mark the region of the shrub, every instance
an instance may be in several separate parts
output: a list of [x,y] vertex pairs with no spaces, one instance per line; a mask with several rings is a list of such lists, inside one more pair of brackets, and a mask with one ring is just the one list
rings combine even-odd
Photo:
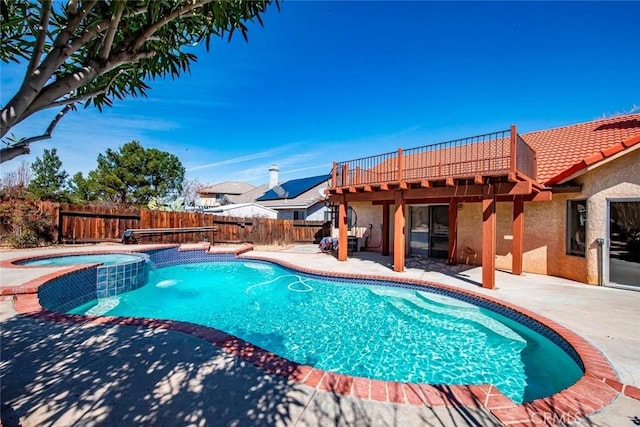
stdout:
[[2,244],[17,248],[22,248],[35,247],[52,242],[54,229],[51,220],[40,208],[37,202],[27,199],[14,199],[0,202],[0,227],[3,231],[2,236]]

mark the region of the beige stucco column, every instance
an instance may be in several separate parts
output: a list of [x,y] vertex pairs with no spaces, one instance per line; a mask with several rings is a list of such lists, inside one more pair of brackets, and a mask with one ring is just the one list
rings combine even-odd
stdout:
[[513,229],[512,252],[512,274],[521,275],[523,269],[524,225],[524,201],[522,197],[516,197],[513,204],[513,223],[512,225]]

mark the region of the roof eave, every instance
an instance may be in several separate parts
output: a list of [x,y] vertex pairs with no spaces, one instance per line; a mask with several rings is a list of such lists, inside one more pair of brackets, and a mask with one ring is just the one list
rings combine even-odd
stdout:
[[612,146],[578,162],[545,182],[546,186],[562,184],[570,181],[596,168],[608,163],[633,151],[640,148],[640,134]]
[[321,202],[319,201],[313,201],[305,203],[300,202],[292,203],[286,203],[270,205],[264,205],[260,202],[256,202],[257,204],[274,209],[307,209],[312,206]]

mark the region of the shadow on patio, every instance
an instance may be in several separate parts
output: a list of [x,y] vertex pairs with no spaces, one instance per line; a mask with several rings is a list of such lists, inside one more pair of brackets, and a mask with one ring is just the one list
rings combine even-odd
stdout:
[[442,426],[469,425],[485,426],[496,425],[496,420],[483,409],[476,406],[464,407],[392,405],[335,394],[292,383],[283,378],[268,374],[204,341],[183,333],[129,326],[95,326],[67,323],[54,323],[24,316],[15,316],[2,323],[2,394],[1,421],[4,426],[29,425],[356,425],[419,425]]
[[[465,272],[474,269],[480,268],[479,266],[464,264],[449,265],[445,259],[433,258],[422,256],[408,255],[405,260],[405,267],[406,271],[413,270],[417,273],[432,273],[444,275],[459,280],[463,281],[475,286],[482,287],[481,281],[472,280]],[[378,264],[385,267],[389,273],[393,273],[393,256],[385,256],[377,252],[369,252],[363,251],[361,252],[354,252],[349,256],[352,258],[363,260]],[[437,281],[437,277],[432,278],[428,277],[418,277],[427,280]]]

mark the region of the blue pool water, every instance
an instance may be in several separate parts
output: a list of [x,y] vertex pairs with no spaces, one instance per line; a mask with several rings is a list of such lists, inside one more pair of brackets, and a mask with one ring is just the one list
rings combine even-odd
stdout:
[[32,266],[59,266],[83,264],[90,264],[101,263],[104,265],[111,265],[140,260],[142,258],[138,255],[124,254],[109,253],[111,254],[72,255],[69,255],[29,260],[20,262],[19,265]]
[[582,374],[580,367],[561,349],[545,337],[508,318],[459,300],[427,292],[388,286],[378,286],[317,280],[271,264],[251,262],[217,262],[181,265],[157,269],[150,273],[149,282],[139,289],[113,297],[90,302],[71,311],[75,314],[130,316],[187,321],[219,329],[293,361],[329,371],[381,380],[436,384],[492,384],[517,403],[524,402],[552,394],[573,384]]

